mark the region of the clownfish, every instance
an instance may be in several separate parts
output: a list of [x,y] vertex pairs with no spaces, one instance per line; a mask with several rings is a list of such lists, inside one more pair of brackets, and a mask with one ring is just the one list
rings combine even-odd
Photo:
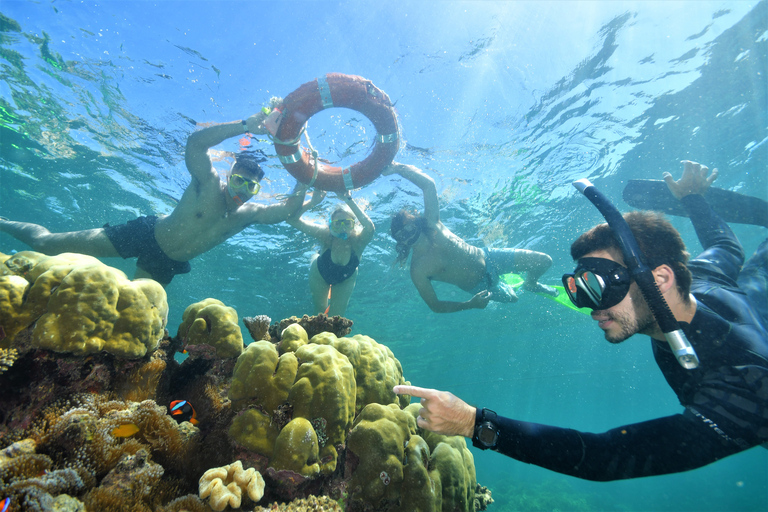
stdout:
[[188,421],[194,425],[198,424],[199,422],[196,418],[196,412],[190,403],[185,400],[175,400],[170,403],[169,407],[169,411],[172,417],[179,423],[184,421]]
[[124,424],[112,430],[112,435],[116,437],[129,437],[135,434],[140,430],[138,426],[132,423],[130,424]]
[[1,503],[0,501],[0,506],[2,506],[2,509],[1,507],[0,512],[6,512],[9,508],[11,502],[10,498],[6,497]]

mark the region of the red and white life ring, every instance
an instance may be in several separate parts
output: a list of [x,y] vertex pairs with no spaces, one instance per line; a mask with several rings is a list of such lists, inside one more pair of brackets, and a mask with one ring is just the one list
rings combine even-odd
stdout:
[[[302,85],[284,99],[278,127],[274,137],[275,149],[279,159],[286,169],[299,181],[319,189],[341,193],[351,189],[363,187],[377,178],[385,167],[391,163],[399,147],[399,131],[395,113],[388,95],[362,77],[337,73],[331,73]],[[372,152],[365,159],[346,168],[336,167],[323,164],[305,148],[301,147],[299,140],[308,119],[321,110],[334,107],[343,107],[358,111],[369,119],[377,131],[376,139]]]

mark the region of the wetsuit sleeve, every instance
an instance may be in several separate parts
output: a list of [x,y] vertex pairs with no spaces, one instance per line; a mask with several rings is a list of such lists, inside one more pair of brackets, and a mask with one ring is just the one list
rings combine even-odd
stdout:
[[500,437],[495,451],[524,462],[583,479],[597,481],[608,481],[680,472],[703,466],[742,450],[733,444],[723,442],[713,430],[683,415],[679,414],[621,427],[599,434],[585,433],[574,430],[514,420],[498,416],[496,422],[500,429]]
[[710,272],[721,273],[731,281],[725,284],[734,286],[740,270],[744,262],[744,251],[739,241],[726,222],[721,219],[711,208],[702,195],[692,194],[682,198],[681,202],[687,210],[700,242],[705,251],[694,259],[695,264],[709,267]]

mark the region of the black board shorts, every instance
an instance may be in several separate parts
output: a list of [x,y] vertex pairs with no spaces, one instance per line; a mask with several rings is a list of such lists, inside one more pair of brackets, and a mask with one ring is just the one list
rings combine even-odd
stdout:
[[137,266],[150,274],[153,279],[164,286],[170,283],[175,275],[191,272],[191,266],[189,262],[183,262],[171,259],[160,248],[154,236],[155,227],[157,216],[142,216],[125,224],[110,226],[108,222],[103,227],[107,236],[120,256],[124,259],[138,257]]

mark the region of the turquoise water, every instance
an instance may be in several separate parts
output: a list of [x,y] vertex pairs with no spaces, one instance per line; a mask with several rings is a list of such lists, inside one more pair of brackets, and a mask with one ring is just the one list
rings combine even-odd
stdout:
[[[768,2],[175,2],[28,2],[5,0],[0,6],[0,216],[43,224],[53,231],[77,230],[124,222],[140,214],[170,213],[190,179],[183,163],[184,144],[197,123],[232,121],[254,113],[274,95],[284,96],[302,84],[328,72],[356,73],[371,80],[395,101],[404,141],[396,160],[424,168],[438,183],[444,224],[474,245],[529,248],[553,255],[554,265],[542,280],[553,285],[572,267],[567,249],[575,236],[600,220],[597,211],[569,185],[586,176],[626,211],[620,194],[627,179],[659,179],[663,171],[680,172],[679,160],[692,159],[722,170],[717,186],[767,198]],[[451,390],[464,399],[515,418],[597,432],[681,410],[652,359],[649,340],[638,336],[619,346],[608,345],[592,320],[530,293],[514,305],[491,304],[486,310],[438,316],[423,305],[406,272],[393,267],[394,243],[388,235],[389,217],[403,206],[419,206],[422,198],[408,182],[386,177],[355,193],[379,229],[361,262],[358,284],[347,312],[355,330],[391,347],[413,384]],[[474,451],[479,481],[494,491],[492,510],[570,510],[671,511],[768,510],[768,451],[758,448],[684,474],[609,483],[583,482],[494,454]],[[176,278],[168,288],[170,333],[175,334],[185,306],[207,297],[219,298],[245,316],[265,314],[275,320],[311,312],[306,278],[313,242],[284,224],[249,229],[193,261],[193,273]],[[372,140],[372,126],[353,112],[336,109],[313,116],[308,129],[316,149],[344,165],[363,158]],[[264,202],[289,191],[294,181],[276,160],[269,141],[252,141],[268,158]],[[734,226],[749,253],[766,237],[765,228]],[[700,248],[686,219],[674,219],[694,254]],[[26,246],[0,234],[0,252],[26,250]],[[132,275],[135,262],[107,258],[106,262]],[[465,299],[457,290],[438,286],[439,297]],[[220,149],[237,151],[235,139]]]

